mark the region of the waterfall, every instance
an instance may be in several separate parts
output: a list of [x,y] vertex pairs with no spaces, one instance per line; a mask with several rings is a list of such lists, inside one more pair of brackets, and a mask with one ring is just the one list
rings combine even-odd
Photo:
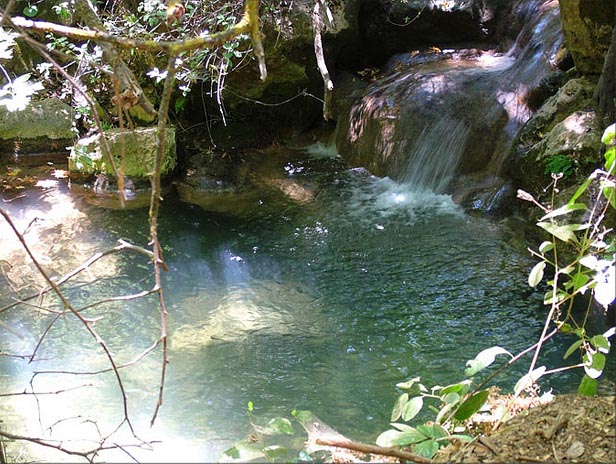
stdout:
[[427,127],[422,130],[409,151],[408,164],[401,181],[411,186],[417,191],[426,190],[437,192],[444,192],[452,180],[462,153],[466,144],[469,133],[469,129],[463,121],[453,119],[448,116],[444,116],[431,127]]
[[554,57],[563,42],[560,30],[558,4],[555,0],[527,0],[516,3],[511,12],[523,25],[517,38],[506,53],[490,50],[441,50],[435,55],[405,53],[392,57],[382,76],[369,85],[352,106],[348,119],[339,121],[337,143],[339,151],[350,164],[367,167],[373,174],[390,177],[417,190],[430,190],[436,193],[453,193],[452,181],[479,175],[496,177],[517,132],[532,114],[525,101],[529,92],[554,70]]

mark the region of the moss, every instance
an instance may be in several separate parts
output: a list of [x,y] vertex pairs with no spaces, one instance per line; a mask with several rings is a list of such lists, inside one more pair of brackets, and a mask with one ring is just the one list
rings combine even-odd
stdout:
[[[119,129],[113,129],[105,132],[111,152],[116,160],[116,165],[119,169],[122,159],[122,153],[124,153],[124,174],[128,176],[141,177],[148,177],[154,170],[154,166],[157,149],[157,130],[155,126],[150,128],[142,128],[122,133]],[[101,172],[107,174],[112,174],[112,170],[102,153],[100,143],[100,137],[96,135],[79,141],[75,145],[69,158],[69,170],[85,174],[93,174]],[[175,167],[176,161],[175,130],[172,128],[167,128],[165,154],[165,161],[163,165],[162,174],[170,173]]]

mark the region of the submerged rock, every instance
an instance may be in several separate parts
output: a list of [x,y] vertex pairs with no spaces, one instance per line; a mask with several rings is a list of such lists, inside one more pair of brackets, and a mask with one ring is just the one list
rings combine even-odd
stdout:
[[247,286],[234,287],[217,301],[208,301],[195,296],[181,303],[187,312],[197,313],[195,319],[201,314],[203,319],[176,327],[171,333],[170,341],[172,350],[197,351],[215,343],[228,342],[240,343],[248,337],[257,336],[316,336],[325,334],[322,316],[316,309],[317,300],[306,288],[289,286],[270,281],[256,281]]

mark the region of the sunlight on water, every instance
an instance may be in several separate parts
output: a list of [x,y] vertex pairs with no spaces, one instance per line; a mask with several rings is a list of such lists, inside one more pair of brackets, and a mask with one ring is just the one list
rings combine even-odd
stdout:
[[[112,302],[86,311],[119,363],[131,366],[121,369],[129,412],[139,438],[154,444],[125,449],[143,462],[218,462],[223,451],[252,431],[246,416],[246,403],[253,400],[258,417],[288,416],[292,409],[308,409],[337,430],[359,440],[372,441],[388,425],[390,409],[396,396],[395,383],[420,375],[427,383],[447,384],[460,379],[466,361],[482,349],[497,344],[515,353],[540,331],[541,297],[528,290],[525,279],[532,262],[506,245],[500,225],[465,215],[448,196],[415,190],[411,185],[373,176],[363,169],[338,170],[324,159],[327,170],[319,171],[315,166],[292,175],[308,177],[316,188],[311,203],[280,202],[275,209],[252,208],[252,215],[236,217],[213,214],[167,196],[162,209],[160,234],[170,272],[163,275],[169,313],[170,361],[163,406],[154,428],[148,427],[160,383],[160,349],[133,364],[160,336],[159,312],[155,298]],[[87,447],[114,431],[123,417],[117,382],[112,374],[82,374],[107,369],[109,364],[99,346],[74,317],[64,316],[47,333],[36,360],[0,357],[0,387],[2,392],[38,391],[45,392],[65,391],[52,395],[3,397],[3,427],[10,425],[16,433],[53,437],[75,447]],[[120,237],[142,246],[147,243],[147,210],[113,211],[68,202],[82,220],[64,224],[69,242],[75,239],[104,248]],[[101,268],[100,280],[82,280],[64,290],[79,308],[104,296],[133,294],[151,285],[147,257],[120,254]],[[1,329],[3,351],[30,354],[55,316],[24,308],[0,314],[15,334]],[[27,460],[72,461],[70,457],[33,446],[23,448]],[[114,443],[138,444],[125,423],[113,436]],[[128,455],[117,449],[102,454],[107,462],[125,462]],[[522,368],[506,373],[502,381],[513,385]],[[50,297],[45,303],[60,307],[61,303]],[[561,353],[557,347],[548,348],[548,355]]]

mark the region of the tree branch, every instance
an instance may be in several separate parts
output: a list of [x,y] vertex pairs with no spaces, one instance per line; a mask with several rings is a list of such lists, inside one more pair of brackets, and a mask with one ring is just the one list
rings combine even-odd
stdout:
[[366,454],[375,454],[383,456],[392,456],[403,460],[420,464],[432,464],[434,461],[416,454],[400,450],[396,448],[373,445],[355,442],[348,440],[336,440],[332,439],[318,438],[315,442],[320,445],[347,449]]

